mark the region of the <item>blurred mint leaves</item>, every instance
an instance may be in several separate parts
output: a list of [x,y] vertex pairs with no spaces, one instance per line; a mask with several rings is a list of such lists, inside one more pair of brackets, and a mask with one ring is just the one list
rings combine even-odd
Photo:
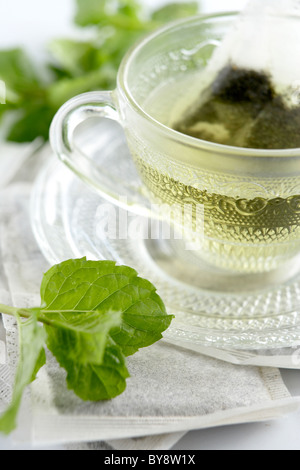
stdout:
[[[6,119],[10,123],[6,127],[5,138],[10,141],[21,142],[29,142],[40,136],[48,141],[49,127],[56,112],[63,103],[78,94],[90,91],[114,89],[119,65],[127,50],[143,35],[170,21],[199,13],[199,2],[168,3],[153,11],[146,11],[142,1],[134,0],[73,0],[77,2],[74,23],[81,31],[91,30],[91,38],[81,40],[69,38],[55,39],[48,45],[49,61],[42,66],[47,72],[47,78],[41,76],[37,67],[23,49],[0,50],[0,80],[4,81],[6,86],[6,104],[0,105],[0,125]],[[9,113],[10,119],[6,118]]]

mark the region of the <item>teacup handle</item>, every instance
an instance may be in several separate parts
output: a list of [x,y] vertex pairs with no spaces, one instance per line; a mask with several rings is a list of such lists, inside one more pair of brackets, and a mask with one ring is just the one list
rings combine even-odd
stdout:
[[[98,91],[81,94],[68,101],[59,109],[52,122],[50,130],[50,141],[53,151],[66,166],[83,181],[107,201],[134,214],[157,219],[162,217],[150,200],[149,196],[130,157],[130,153],[126,144],[125,133],[121,130],[123,126],[118,110],[117,98],[114,91]],[[131,174],[125,178],[123,173],[118,175],[118,168],[105,168],[100,164],[96,165],[92,157],[81,150],[75,140],[75,132],[78,126],[90,118],[105,118],[117,122],[120,126],[120,132],[124,133],[124,145],[122,153],[123,163],[126,158],[126,168]]]
[[[120,122],[119,115],[116,102],[112,91],[100,91],[81,94],[75,97],[65,103],[59,110],[55,116],[51,125],[50,132],[50,142],[53,150],[62,161],[76,174],[77,174],[90,185],[99,190],[99,184],[95,178],[95,172],[91,163],[91,159],[81,151],[75,143],[74,134],[79,125],[88,119],[93,118],[105,118]],[[112,194],[113,199],[119,196],[116,194]],[[106,188],[103,189],[106,194]]]

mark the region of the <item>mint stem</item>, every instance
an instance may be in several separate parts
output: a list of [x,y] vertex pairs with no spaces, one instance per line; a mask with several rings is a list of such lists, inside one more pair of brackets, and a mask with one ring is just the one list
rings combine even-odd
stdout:
[[[43,310],[39,308],[34,309],[18,308],[9,306],[2,304],[0,304],[0,313],[16,317],[20,316],[21,317],[29,319],[32,315],[34,310],[35,311],[40,312]],[[37,315],[37,319],[38,321],[50,326],[54,326],[52,321],[48,321],[43,315]]]
[[[67,313],[71,313],[75,314],[77,310],[49,310],[42,307],[32,308],[19,308],[8,306],[0,303],[0,313],[16,317],[21,317],[29,319],[35,311],[37,314],[37,320],[42,323],[48,326],[60,328],[65,328],[65,325],[61,322],[51,318],[52,317],[46,317],[45,314],[50,315],[48,314]],[[91,313],[91,310],[81,310],[77,312],[78,314],[87,313]],[[68,329],[71,329],[71,326],[69,324]]]
[[[20,315],[20,309],[13,307],[8,306],[3,304],[0,304],[0,312],[4,314],[10,315],[11,316],[15,316],[19,313]],[[27,318],[29,315],[28,313]]]

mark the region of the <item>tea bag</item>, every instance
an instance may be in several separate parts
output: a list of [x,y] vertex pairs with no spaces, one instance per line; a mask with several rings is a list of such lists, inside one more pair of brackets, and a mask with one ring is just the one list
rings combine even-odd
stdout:
[[180,121],[173,126],[176,130],[201,139],[223,144],[241,147],[269,149],[296,148],[300,146],[300,0],[251,0],[235,23],[227,36],[216,50],[204,72],[205,76],[210,78],[210,82],[184,113]]

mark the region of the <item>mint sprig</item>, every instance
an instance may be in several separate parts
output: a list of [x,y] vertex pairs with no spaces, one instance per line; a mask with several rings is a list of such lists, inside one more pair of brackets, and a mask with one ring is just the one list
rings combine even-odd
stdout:
[[162,338],[162,333],[170,326],[173,316],[167,314],[165,307],[154,286],[148,281],[139,277],[135,270],[126,266],[118,266],[114,261],[91,261],[83,259],[69,260],[52,267],[43,277],[41,285],[41,306],[32,308],[17,308],[0,305],[0,311],[4,314],[13,315],[17,318],[20,342],[19,362],[15,378],[13,397],[10,405],[0,419],[0,431],[8,434],[15,428],[17,415],[23,392],[35,377],[39,369],[45,364],[45,348],[53,354],[58,362],[67,372],[67,386],[83,400],[95,401],[112,399],[124,392],[129,374],[126,364],[126,357],[137,352],[141,348],[149,346]]

